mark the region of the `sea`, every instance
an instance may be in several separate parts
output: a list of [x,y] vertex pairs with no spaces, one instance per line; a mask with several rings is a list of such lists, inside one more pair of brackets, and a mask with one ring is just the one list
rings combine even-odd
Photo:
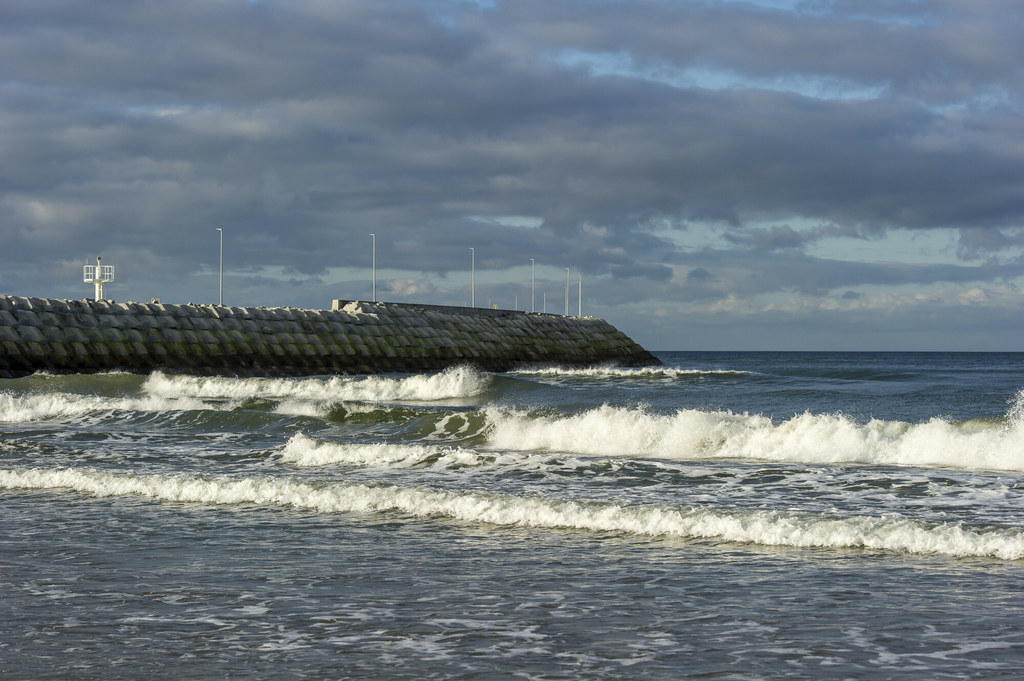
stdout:
[[432,374],[345,375],[281,379],[204,377],[164,374],[37,375],[0,381],[0,679],[865,679],[1024,679],[1024,353],[658,352],[665,366],[645,368],[537,369],[494,374],[463,366]]

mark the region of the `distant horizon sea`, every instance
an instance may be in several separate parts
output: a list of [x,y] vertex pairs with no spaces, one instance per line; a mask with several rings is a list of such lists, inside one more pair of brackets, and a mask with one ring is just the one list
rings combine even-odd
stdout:
[[1024,679],[1024,352],[678,352],[662,351],[660,367],[525,370],[493,374],[462,366],[438,373],[264,378],[199,377],[165,374],[36,375],[0,381],[0,681],[32,679],[853,679]]

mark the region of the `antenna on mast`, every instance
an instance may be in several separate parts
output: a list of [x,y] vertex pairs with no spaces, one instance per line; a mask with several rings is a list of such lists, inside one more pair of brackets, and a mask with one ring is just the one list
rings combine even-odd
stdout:
[[85,265],[83,269],[83,278],[85,283],[91,283],[95,285],[95,300],[99,301],[104,299],[104,284],[113,282],[115,278],[114,270],[114,266],[108,265],[101,265],[101,257],[97,256],[96,261],[96,265]]

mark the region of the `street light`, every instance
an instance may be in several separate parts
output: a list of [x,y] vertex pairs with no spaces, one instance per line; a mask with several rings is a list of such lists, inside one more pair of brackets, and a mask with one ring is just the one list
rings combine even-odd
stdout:
[[219,283],[219,305],[223,306],[223,228],[216,228],[219,233],[220,247]]
[[531,313],[535,312],[535,259],[531,258]]
[[471,252],[471,307],[475,307],[475,249],[472,247],[468,248]]
[[582,318],[582,277],[583,276],[579,275],[579,298],[578,317]]
[[565,316],[569,316],[569,298],[570,276],[570,268],[566,268],[567,274],[567,281],[565,291]]
[[372,298],[373,302],[376,302],[375,275],[375,234],[370,232],[372,247]]

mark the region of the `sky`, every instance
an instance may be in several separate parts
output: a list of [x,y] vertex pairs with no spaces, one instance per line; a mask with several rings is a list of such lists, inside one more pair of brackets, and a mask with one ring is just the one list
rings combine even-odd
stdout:
[[651,350],[1024,350],[1024,4],[1016,0],[227,0],[14,0],[0,4],[0,294],[76,299],[93,296],[81,270],[99,256],[117,272],[104,294],[114,300],[217,303],[222,235],[225,305],[327,308],[338,298],[383,301],[484,306],[579,314],[601,316]]

